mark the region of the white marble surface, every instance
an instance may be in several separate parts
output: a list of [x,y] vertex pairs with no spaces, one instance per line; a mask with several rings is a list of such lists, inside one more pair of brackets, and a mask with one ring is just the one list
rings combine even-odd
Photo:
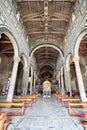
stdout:
[[53,97],[49,98],[51,99],[46,99],[41,97],[39,98],[38,98],[37,102],[33,104],[32,108],[27,108],[23,117],[21,118],[14,118],[12,119],[12,123],[13,124],[9,125],[8,130],[84,130],[81,124],[80,124],[78,119],[72,118],[68,115],[68,112],[66,108],[61,107],[61,104]]

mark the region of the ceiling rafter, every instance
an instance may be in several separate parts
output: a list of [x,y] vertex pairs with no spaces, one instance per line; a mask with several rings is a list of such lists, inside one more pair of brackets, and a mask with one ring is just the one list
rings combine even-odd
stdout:
[[2,40],[4,41],[0,41],[0,45],[1,43],[4,44],[10,44],[13,43],[9,40],[8,42],[8,40],[6,41]]
[[[39,21],[44,21],[44,18],[43,13],[31,13],[33,14],[23,16],[22,18],[23,22],[24,22],[27,23],[25,22]],[[61,15],[58,13],[50,13],[49,11],[48,20],[49,21],[53,20],[51,21],[58,21],[56,20],[61,21],[69,22],[70,16],[62,14]]]
[[31,13],[23,16],[22,19],[24,21],[31,18],[35,18],[39,16],[40,17],[42,17],[43,13],[44,12],[37,12],[35,13]]
[[[57,29],[57,28],[50,24],[50,25],[47,26],[50,28],[54,28],[52,29],[59,32],[60,30],[60,34],[61,32],[66,33],[65,29],[60,29],[62,28]],[[33,28],[29,30],[28,34],[32,33],[32,32],[40,30],[40,28],[42,28],[46,25],[41,25],[41,26]]]
[[8,50],[12,50],[14,53],[13,47],[9,47],[11,48],[7,48],[1,51],[2,52],[6,52],[7,51],[8,53]]
[[[35,1],[33,2],[41,1],[39,0],[16,0],[16,2],[32,2]],[[75,2],[75,0],[64,0],[64,2]],[[63,0],[62,0],[53,0],[52,1],[63,2]],[[52,2],[50,1],[52,0],[47,0],[50,2]]]
[[[54,52],[51,51],[50,53],[49,48],[47,48],[48,52],[47,54],[48,56],[51,55],[53,57],[58,57],[58,54]],[[39,52],[34,54],[38,55],[37,56],[38,58],[38,56],[42,57],[46,55],[46,53],[41,54],[43,53],[41,52]],[[46,51],[46,50],[45,49],[45,51]]]
[[[59,38],[53,35],[49,34],[50,35],[46,35],[50,38],[55,39],[58,41],[62,41],[62,38]],[[45,35],[39,35],[36,37],[32,38],[33,41],[40,39],[45,38]]]
[[70,19],[70,16],[68,15],[62,14],[64,13],[60,13],[56,12],[58,13],[54,12],[49,12],[50,17],[51,16],[55,16],[57,18],[58,17],[59,18],[63,18]]
[[27,33],[30,35],[31,34],[61,34],[65,35],[65,32],[61,31],[62,32],[58,31],[52,31],[44,32],[46,31],[42,32],[44,31],[39,31],[35,32],[31,32]]

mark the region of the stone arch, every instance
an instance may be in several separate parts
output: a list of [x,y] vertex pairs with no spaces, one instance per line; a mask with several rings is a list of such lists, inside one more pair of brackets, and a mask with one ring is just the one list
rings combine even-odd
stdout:
[[75,43],[74,50],[74,58],[78,58],[79,56],[79,47],[82,39],[87,33],[87,26],[85,26],[81,31],[78,36]]
[[66,69],[69,69],[69,67],[70,63],[69,65],[71,58],[72,60],[72,54],[70,52],[67,56],[65,61],[66,65]]
[[27,68],[28,68],[28,60],[27,56],[23,53],[21,53],[20,58],[23,57],[24,63],[24,67]]
[[15,37],[12,32],[11,32],[7,26],[2,26],[1,24],[0,29],[0,34],[4,33],[7,37],[8,36],[12,43],[14,50],[14,57],[18,57],[19,53],[19,50],[17,41]]
[[62,58],[62,61],[64,59],[64,55],[62,50],[58,47],[52,44],[42,44],[40,45],[39,45],[32,49],[30,53],[30,57],[32,57],[35,51],[40,48],[43,47],[49,47],[53,48],[59,52]]

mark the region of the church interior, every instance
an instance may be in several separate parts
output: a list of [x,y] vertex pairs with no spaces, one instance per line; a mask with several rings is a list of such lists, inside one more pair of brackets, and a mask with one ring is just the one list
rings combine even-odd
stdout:
[[0,130],[87,130],[87,0],[0,0]]

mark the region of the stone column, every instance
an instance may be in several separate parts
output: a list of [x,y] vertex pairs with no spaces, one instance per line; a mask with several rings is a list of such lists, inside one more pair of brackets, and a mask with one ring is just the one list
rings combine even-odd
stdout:
[[34,93],[36,93],[35,89],[36,90],[35,86],[36,88],[35,84],[36,86],[36,72],[34,70]]
[[70,68],[66,68],[66,74],[67,78],[66,76],[67,82],[66,80],[67,84],[67,91],[71,92],[70,93],[70,97],[72,95],[71,88],[71,77],[70,72]]
[[65,92],[64,88],[64,84],[63,73],[63,66],[61,69],[61,93],[64,94]]
[[29,71],[27,67],[24,67],[23,70],[24,70],[23,75],[22,88],[22,95],[26,95],[27,94],[28,86],[29,73]]
[[15,86],[16,79],[18,68],[18,66],[20,59],[19,57],[14,57],[14,63],[12,72],[10,82],[10,84],[7,97],[7,102],[11,102],[13,97]]
[[83,102],[87,102],[86,94],[84,86],[81,72],[79,62],[79,57],[75,58],[73,60],[75,64],[76,73],[77,77],[78,83],[80,94],[80,96]]
[[58,90],[60,94],[61,93],[61,89],[60,80],[60,71],[58,74],[58,78],[59,88]]
[[30,94],[34,93],[33,92],[33,85],[32,87],[33,80],[33,68],[31,66],[31,73],[30,86]]

